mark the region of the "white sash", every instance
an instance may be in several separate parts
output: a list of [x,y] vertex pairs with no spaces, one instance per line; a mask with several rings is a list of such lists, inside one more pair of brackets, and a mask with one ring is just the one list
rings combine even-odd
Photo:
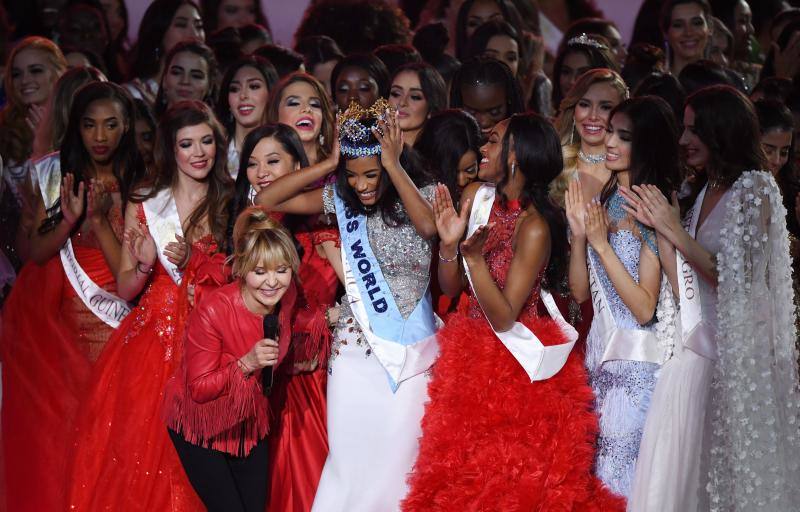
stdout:
[[[502,332],[494,331],[498,338],[520,364],[530,378],[531,382],[545,380],[554,376],[562,369],[578,337],[578,333],[562,316],[551,294],[546,290],[541,290],[540,294],[542,301],[551,317],[559,326],[561,330],[566,336],[568,341],[558,345],[544,346],[535,334],[522,323],[516,321],[510,330]],[[493,185],[484,184],[476,192],[470,216],[467,237],[471,236],[479,226],[487,224],[495,197],[495,189]],[[466,260],[464,260],[465,271],[474,292],[474,288]]]
[[[680,316],[683,345],[697,354],[712,360],[717,359],[717,350],[715,338],[712,329],[703,319],[702,308],[700,296],[700,283],[697,275],[692,265],[676,249],[676,256],[680,298]],[[707,188],[707,184],[700,193],[692,210],[690,223],[688,227],[688,233],[692,238],[696,238],[697,224]]]
[[[369,319],[355,278],[349,264],[347,255],[344,253],[345,247],[342,243],[342,260],[345,282],[346,297],[350,305],[351,310],[373,352],[388,374],[395,389],[401,382],[424,372],[430,368],[439,355],[439,345],[435,334],[412,344],[406,345],[382,338],[373,332],[370,326]],[[437,328],[441,328],[443,324],[440,318],[434,314]]]
[[143,207],[149,230],[155,242],[159,261],[176,284],[180,285],[182,277],[182,271],[165,256],[164,251],[167,244],[176,241],[176,235],[184,236],[174,197],[170,188],[164,188],[153,197],[144,201]]
[[[92,313],[112,328],[117,328],[123,318],[130,313],[131,307],[129,303],[98,286],[81,267],[75,255],[71,240],[68,236],[59,252],[65,274],[79,298]],[[58,152],[45,156],[33,163],[33,166],[46,209],[51,208],[60,197],[61,174],[59,157]]]
[[639,361],[660,364],[664,362],[665,356],[663,348],[659,346],[658,339],[655,332],[642,329],[619,328],[611,312],[609,303],[591,258],[587,256],[590,275],[590,289],[594,312],[593,323],[598,330],[605,346],[602,362],[617,360]]

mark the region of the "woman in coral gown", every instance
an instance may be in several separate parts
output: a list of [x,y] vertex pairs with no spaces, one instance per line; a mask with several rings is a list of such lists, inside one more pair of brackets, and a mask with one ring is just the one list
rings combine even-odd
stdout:
[[[547,120],[535,114],[524,114],[496,124],[482,150],[480,177],[491,184],[473,183],[463,192],[461,214],[456,213],[446,187],[438,185],[434,208],[440,241],[439,281],[444,292],[454,297],[465,284],[458,258],[459,245],[470,285],[467,312],[451,315],[445,328],[438,333],[441,351],[428,390],[430,398],[423,417],[419,456],[409,480],[411,489],[401,508],[406,511],[585,510],[612,511],[624,509],[624,504],[605,490],[591,472],[598,423],[591,409],[593,398],[579,352],[571,350],[578,335],[563,319],[546,287],[558,282],[565,266],[566,227],[559,209],[547,199],[548,184],[563,170],[558,136]],[[469,222],[468,238],[459,244]],[[540,314],[543,305],[552,318]]]
[[118,280],[119,295],[131,299],[143,292],[138,305],[114,333],[97,365],[92,387],[80,411],[75,433],[74,452],[68,503],[72,510],[178,511],[202,509],[202,505],[189,483],[159,415],[165,383],[179,365],[182,352],[183,328],[189,307],[186,293],[182,293],[199,267],[208,261],[224,238],[227,217],[224,208],[230,195],[231,181],[227,171],[223,132],[210,109],[204,103],[179,102],[163,116],[156,146],[156,160],[160,165],[154,185],[131,199],[126,209],[124,250]]
[[[133,114],[132,102],[120,87],[107,83],[93,83],[84,87],[76,96],[61,152],[45,156],[33,165],[41,194],[37,195],[36,214],[30,239],[31,261],[22,270],[4,306],[2,336],[0,340],[3,368],[2,430],[8,510],[21,511],[59,510],[63,508],[70,431],[80,402],[89,384],[91,368],[113,331],[130,308],[116,296],[115,272],[118,266],[123,226],[121,210],[128,185],[137,170],[142,170],[132,129],[124,129]],[[102,154],[93,150],[100,144],[108,149]],[[103,122],[111,116],[117,120],[113,126]],[[62,179],[61,167],[72,171]]]

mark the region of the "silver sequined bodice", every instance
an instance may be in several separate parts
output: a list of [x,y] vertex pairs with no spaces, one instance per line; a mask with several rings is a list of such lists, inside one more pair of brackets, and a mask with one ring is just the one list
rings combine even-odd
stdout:
[[[398,227],[388,226],[384,223],[380,212],[367,217],[367,230],[370,244],[399,309],[403,317],[408,317],[424,294],[429,284],[432,241],[427,241],[418,235],[413,225],[410,221]],[[343,307],[340,316],[340,322],[345,321],[352,316],[349,304],[343,299]],[[432,200],[434,186],[423,187],[420,191],[426,199]],[[327,207],[325,213],[332,213]]]

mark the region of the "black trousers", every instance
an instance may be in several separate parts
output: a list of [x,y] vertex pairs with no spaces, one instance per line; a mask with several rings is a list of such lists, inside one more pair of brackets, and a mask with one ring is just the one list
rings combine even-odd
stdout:
[[268,479],[268,443],[266,438],[260,441],[246,457],[237,457],[189,443],[182,436],[171,429],[167,429],[190,482],[200,498],[210,512],[264,512],[266,506]]

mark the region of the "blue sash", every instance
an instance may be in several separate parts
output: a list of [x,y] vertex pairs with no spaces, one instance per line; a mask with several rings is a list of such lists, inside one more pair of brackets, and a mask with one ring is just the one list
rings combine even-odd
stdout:
[[[372,345],[387,342],[405,347],[412,346],[433,336],[437,329],[430,293],[428,289],[407,319],[402,316],[373,251],[368,237],[366,216],[357,212],[346,206],[334,188],[334,198],[343,254],[352,276],[355,286],[347,286],[349,303],[360,302],[359,308],[352,308],[368,342]],[[403,367],[409,363],[407,353],[403,351],[403,361],[397,360],[401,352],[393,349],[386,351],[373,345],[374,352],[388,373],[392,387],[396,388],[405,373]],[[361,321],[356,310],[364,309],[367,322]]]

